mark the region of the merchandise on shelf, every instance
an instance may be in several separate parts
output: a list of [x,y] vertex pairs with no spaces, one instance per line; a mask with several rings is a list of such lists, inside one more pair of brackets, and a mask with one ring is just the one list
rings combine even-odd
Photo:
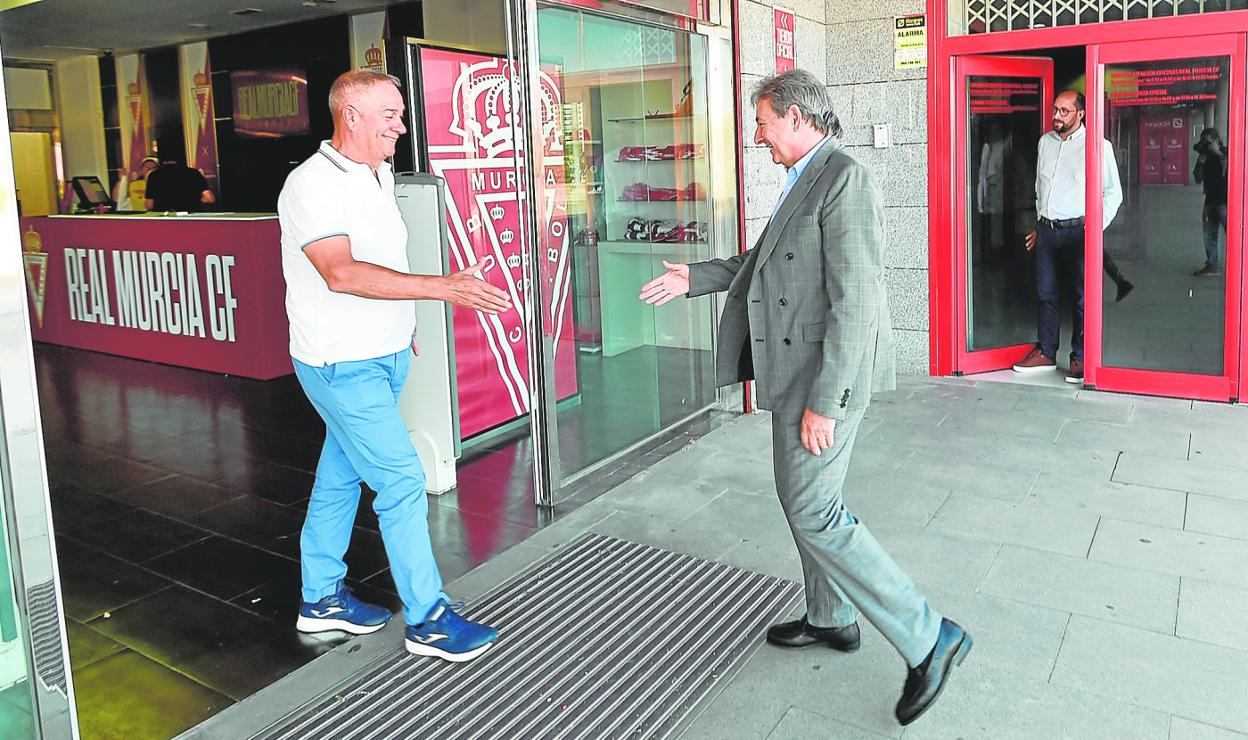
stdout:
[[689,201],[706,200],[707,190],[699,183],[693,182],[683,189],[652,186],[639,182],[624,187],[619,198],[622,201],[638,202],[655,201]]
[[680,144],[665,146],[625,146],[620,149],[616,160],[622,162],[641,161],[666,161],[702,159],[705,155],[704,144]]
[[625,240],[658,243],[703,243],[707,241],[708,228],[706,223],[697,221],[684,222],[679,220],[665,219],[650,220],[639,217],[632,217],[626,227]]

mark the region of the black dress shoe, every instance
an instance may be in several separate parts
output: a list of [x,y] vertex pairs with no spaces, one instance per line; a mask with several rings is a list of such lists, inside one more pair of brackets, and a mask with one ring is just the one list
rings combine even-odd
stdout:
[[782,623],[773,626],[768,630],[766,638],[769,643],[787,648],[799,648],[817,644],[824,644],[836,650],[848,653],[859,649],[861,640],[859,626],[855,623],[845,627],[823,628],[812,627],[804,615],[800,620]]
[[902,696],[896,707],[895,714],[901,725],[908,725],[920,717],[935,701],[942,691],[953,667],[962,663],[972,646],[972,638],[959,625],[947,619],[942,620],[936,644],[922,667],[909,669]]

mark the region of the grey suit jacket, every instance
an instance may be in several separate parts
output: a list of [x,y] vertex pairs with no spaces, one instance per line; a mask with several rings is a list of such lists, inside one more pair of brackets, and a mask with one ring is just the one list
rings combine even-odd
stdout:
[[753,378],[757,381],[757,403],[760,408],[799,413],[807,407],[819,415],[840,420],[869,404],[871,392],[895,389],[895,358],[883,267],[884,227],[882,195],[869,170],[850,156],[838,140],[830,138],[810,162],[753,248],[733,258],[690,264],[690,297],[727,289],[716,351],[716,384],[725,385]]

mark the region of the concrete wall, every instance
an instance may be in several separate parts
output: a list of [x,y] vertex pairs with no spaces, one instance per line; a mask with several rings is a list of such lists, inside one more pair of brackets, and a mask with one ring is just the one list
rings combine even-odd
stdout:
[[[826,0],[807,0],[790,4],[797,13],[796,63],[826,81],[845,132],[844,141],[853,154],[874,171],[884,193],[888,220],[887,277],[901,372],[928,374],[929,340],[928,287],[926,69],[901,72],[893,70],[893,16],[925,12],[924,0]],[[741,0],[744,132],[746,137],[745,168],[747,235],[750,245],[764,227],[784,182],[783,168],[773,164],[765,148],[753,147],[753,111],[748,104],[748,93],[761,77],[774,70],[772,6]],[[893,146],[879,150],[872,147],[872,124],[891,123]]]

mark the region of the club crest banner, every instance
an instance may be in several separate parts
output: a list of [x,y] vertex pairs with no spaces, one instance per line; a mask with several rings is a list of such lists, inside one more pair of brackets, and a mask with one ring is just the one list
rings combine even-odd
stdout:
[[183,119],[187,156],[187,165],[202,172],[213,192],[218,192],[218,161],[214,103],[208,46],[206,42],[181,45],[179,50]]
[[145,78],[142,69],[142,57],[137,54],[128,54],[115,57],[115,64],[121,135],[123,172],[132,182],[138,179],[141,161],[151,152],[148,134],[149,113]]
[[385,11],[350,16],[350,44],[353,69],[367,69],[378,72],[386,73],[386,62],[384,48],[386,31],[387,15]]
[[[462,269],[487,257],[493,258],[483,278],[508,292],[514,308],[496,317],[456,306],[453,312],[461,433],[464,439],[528,413],[530,400],[525,320],[529,306],[529,274],[521,250],[522,196],[516,175],[524,176],[525,152],[517,152],[510,89],[516,70],[508,60],[490,55],[426,48],[420,49],[420,78],[425,131],[422,140],[432,173],[445,178],[448,193],[447,214],[453,268]],[[540,277],[544,331],[554,338],[556,398],[575,394],[577,387],[570,301],[570,253],[567,236],[567,198],[564,168],[560,92],[557,69],[542,69],[540,124],[545,143],[545,171],[537,182],[544,190],[545,213],[540,214],[544,268]]]

